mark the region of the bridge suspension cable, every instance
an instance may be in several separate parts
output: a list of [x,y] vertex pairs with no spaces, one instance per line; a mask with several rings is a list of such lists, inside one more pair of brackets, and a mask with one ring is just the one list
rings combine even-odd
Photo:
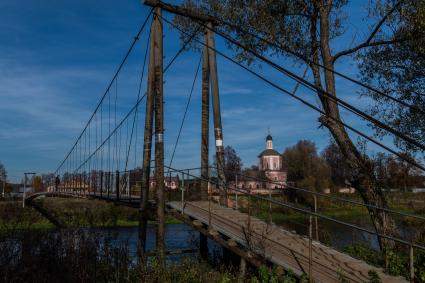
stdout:
[[352,113],[357,115],[362,118],[372,123],[376,126],[391,133],[397,137],[425,151],[425,145],[408,136],[397,130],[387,125],[356,107],[318,87],[310,82],[292,72],[267,58],[255,51],[242,44],[228,35],[220,31],[215,28],[212,28],[202,23],[201,23],[205,28],[209,29],[228,41],[250,53],[278,71],[296,81],[300,83],[304,86],[309,89],[317,92],[317,94],[323,98],[332,100],[335,103],[339,105]]
[[[425,172],[425,167],[420,164],[414,160],[406,157],[401,153],[397,152],[380,142],[340,120],[326,114],[326,112],[309,102],[294,94],[273,82],[262,75],[253,70],[213,47],[207,45],[203,42],[196,38],[192,39],[199,44],[205,46],[211,50],[215,51],[216,53],[247,71],[261,80],[265,82],[276,89],[292,97],[308,107],[323,115],[327,117],[333,121],[342,125],[353,132],[375,144],[389,152],[397,156],[401,159]],[[183,33],[189,35],[188,33],[179,27],[175,24],[162,17],[163,21]]]
[[[125,171],[127,171],[128,162],[130,153],[133,136],[134,131],[136,123],[136,121],[138,113],[138,107],[136,107],[136,109],[134,113],[132,125],[130,140],[127,152],[125,166]],[[150,42],[150,37],[148,37],[147,45],[144,56],[142,71],[140,80],[136,102],[139,100],[141,94],[142,84],[144,76],[145,69],[147,58],[147,56],[149,49],[148,47]],[[136,138],[137,140],[137,136],[136,134]]]
[[[314,65],[334,74],[353,83],[369,90],[379,95],[399,104],[409,108],[409,109],[425,114],[425,110],[420,108],[415,105],[410,104],[398,98],[392,96],[378,89],[359,80],[357,80],[340,72],[330,68],[320,63],[315,61],[308,58],[302,54],[291,49],[281,44],[272,41],[266,38],[267,36],[272,37],[268,32],[264,31],[259,32],[258,30],[252,27],[248,27],[255,32],[252,32],[245,28],[235,24],[229,22],[219,18],[216,18],[218,22],[235,30],[240,33],[256,38],[258,40],[268,44],[279,50],[283,51],[297,58],[302,60],[311,65]],[[261,33],[265,35],[266,37],[258,35]],[[423,94],[415,93],[420,96],[423,96]]]
[[[122,142],[122,127],[126,125],[125,152],[125,171],[127,171],[128,163],[135,125],[136,125],[135,116],[138,110],[138,107],[145,97],[146,97],[147,93],[140,97],[141,89],[141,82],[143,81],[144,73],[147,57],[147,53],[145,53],[140,81],[139,82],[138,94],[136,102],[123,118],[121,120],[113,129],[108,131],[108,135],[104,138],[103,127],[103,108],[101,104],[99,108],[101,116],[100,123],[101,132],[99,144],[97,140],[97,128],[96,131],[96,146],[93,152],[90,153],[84,160],[81,158],[75,158],[73,163],[68,170],[68,172],[78,173],[86,164],[94,158],[98,159],[100,159],[100,168],[104,167],[103,160],[107,157],[108,171],[111,171],[111,167],[109,163],[111,158],[110,154],[104,157],[102,152],[105,150],[105,146],[108,146],[112,137],[114,137],[116,142],[115,150],[117,163],[116,165],[118,171],[120,161]],[[173,65],[176,60],[182,53],[186,47],[194,37],[194,33],[186,43],[173,57],[164,69],[164,74]],[[134,113],[131,132],[129,134],[129,117]],[[96,128],[98,127],[96,115],[95,114]],[[78,147],[77,147],[74,154],[78,151]],[[146,44],[149,45],[149,39]],[[118,87],[115,93],[117,95]],[[72,149],[71,153],[75,151]],[[148,47],[145,48],[148,50]],[[69,169],[73,168],[73,170]]]
[[56,174],[71,154],[76,147],[77,144],[93,119],[95,115],[101,106],[106,96],[109,92],[112,86],[126,62],[128,58],[135,46],[148,21],[152,14],[154,9],[151,7],[150,11],[143,22],[140,28],[136,34],[130,46],[120,64],[112,78],[101,98],[91,116],[74,144],[68,153],[63,160],[56,169],[54,174]]
[[199,71],[202,60],[203,55],[201,51],[201,54],[194,77],[189,95],[187,101],[182,119],[178,133],[176,140],[174,144],[172,154],[170,160],[169,167],[171,167],[179,141],[181,134],[185,121],[188,110],[192,96]]

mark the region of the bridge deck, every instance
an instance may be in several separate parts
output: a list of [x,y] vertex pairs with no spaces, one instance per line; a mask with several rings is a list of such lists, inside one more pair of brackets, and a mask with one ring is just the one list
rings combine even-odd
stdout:
[[[309,269],[309,239],[299,235],[292,233],[274,225],[271,225],[255,217],[251,217],[251,232],[247,230],[248,215],[240,212],[231,208],[225,208],[211,202],[211,229],[215,230],[224,235],[236,241],[237,243],[263,257],[277,265],[293,271],[297,274],[308,273]],[[323,245],[317,241],[313,241],[312,246],[312,262],[311,266],[313,278],[318,282],[341,282],[342,275],[351,282],[368,282],[370,278],[368,274],[370,270],[375,270],[383,282],[407,282],[403,277],[395,277],[384,274],[382,269],[370,265]],[[209,205],[208,201],[199,201],[195,202],[186,202],[184,210],[184,214],[192,218],[200,221],[207,226],[209,222]],[[168,202],[167,207],[181,212],[181,202]]]

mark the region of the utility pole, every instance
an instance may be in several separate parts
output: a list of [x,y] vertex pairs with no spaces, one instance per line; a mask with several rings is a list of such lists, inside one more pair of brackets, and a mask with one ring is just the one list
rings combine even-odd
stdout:
[[148,78],[145,121],[143,155],[142,173],[141,194],[139,210],[139,228],[138,251],[139,261],[142,268],[146,267],[147,262],[146,249],[146,240],[148,217],[147,219],[148,202],[150,186],[150,167],[152,143],[153,114],[154,102],[154,71],[155,55],[154,51],[155,37],[155,32],[153,24],[152,26],[150,36]]
[[155,173],[156,191],[157,213],[156,246],[157,258],[161,266],[165,268],[165,206],[164,183],[164,129],[163,120],[164,116],[163,109],[163,31],[161,14],[162,12],[160,7],[156,7],[155,10],[153,28],[155,32],[154,35],[155,42],[154,46],[155,60],[154,68],[155,76],[154,86],[155,90],[155,155]]
[[[201,179],[200,196],[200,200],[204,201],[208,200],[209,160],[209,117],[210,113],[209,108],[210,82],[209,78],[210,74],[209,65],[209,60],[208,35],[206,29],[204,35],[204,41],[206,44],[203,48],[202,81],[202,107],[201,120],[202,118],[201,127]],[[204,234],[200,233],[199,245],[201,258],[207,261],[208,255],[208,242],[207,238]]]
[[[202,112],[201,116],[202,120],[201,133],[201,178],[204,180],[201,180],[201,185],[200,198],[204,201],[208,199],[208,185],[209,173],[209,92],[210,85],[209,76],[209,50],[206,44],[203,49],[202,81]],[[207,43],[208,42],[207,31],[205,31],[204,36],[204,42]]]
[[223,138],[221,116],[219,93],[218,80],[218,73],[217,68],[215,46],[215,42],[214,35],[211,29],[212,27],[212,23],[208,23],[207,36],[207,44],[209,48],[209,66],[212,96],[213,112],[214,129],[216,150],[216,155],[217,167],[219,182],[220,204],[227,207],[227,195],[226,180],[224,172],[224,161]]

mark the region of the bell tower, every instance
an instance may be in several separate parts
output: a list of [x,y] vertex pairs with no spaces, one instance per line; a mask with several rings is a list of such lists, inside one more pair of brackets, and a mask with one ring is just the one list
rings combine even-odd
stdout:
[[266,138],[266,149],[273,149],[273,141],[272,137],[270,133],[270,130],[268,130],[268,134]]

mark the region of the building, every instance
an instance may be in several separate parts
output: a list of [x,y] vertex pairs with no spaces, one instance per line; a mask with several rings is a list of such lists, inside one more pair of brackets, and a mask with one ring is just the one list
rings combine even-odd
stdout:
[[[175,190],[179,188],[179,176],[177,175],[175,176],[164,176],[164,184],[166,189],[168,189]],[[150,187],[151,189],[155,188],[156,184],[155,178],[151,176],[150,179]]]
[[[166,189],[168,189],[175,190],[179,188],[180,184],[180,180],[178,175],[172,176],[167,175],[165,176],[164,177],[164,184]],[[132,188],[142,181],[142,169],[138,168],[137,169],[131,170],[129,176],[129,186]],[[154,176],[150,176],[150,181],[149,179],[150,187],[151,189],[155,188],[155,184],[156,184]]]
[[268,190],[273,189],[284,188],[286,184],[287,176],[287,172],[283,168],[283,163],[281,154],[273,149],[273,139],[269,132],[266,138],[266,148],[259,154],[258,159],[258,170],[254,169],[244,170],[237,183],[237,187],[240,188],[254,190]]

